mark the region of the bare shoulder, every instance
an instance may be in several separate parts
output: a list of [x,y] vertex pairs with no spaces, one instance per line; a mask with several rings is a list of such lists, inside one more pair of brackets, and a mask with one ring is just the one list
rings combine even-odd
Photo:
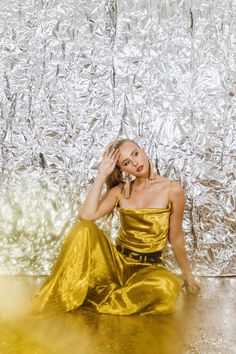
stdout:
[[111,188],[109,192],[111,194],[116,197],[117,197],[121,194],[122,190],[122,186],[124,185],[120,184],[116,186]]
[[[167,178],[167,177],[162,176],[158,176],[157,180],[155,181],[156,185],[161,185],[161,189],[165,190],[165,191],[169,190],[169,186],[171,188],[170,191],[170,198],[171,200],[176,199],[180,199],[178,198],[184,197],[184,190],[182,185],[180,181]],[[170,184],[171,181],[171,186]]]
[[171,190],[178,193],[179,192],[182,190],[183,190],[183,188],[180,182],[180,181],[167,178],[167,177],[162,176],[158,176],[158,178],[153,182],[157,185],[163,185],[163,187],[169,187],[171,181]]
[[170,194],[170,201],[172,202],[172,206],[180,208],[184,208],[185,202],[185,195],[183,187],[180,181],[174,180],[170,180],[172,181],[171,185]]
[[171,185],[171,192],[176,195],[178,196],[184,193],[184,190],[182,184],[181,185],[180,181],[176,180],[168,180],[172,182]]
[[105,192],[101,198],[101,200],[107,199],[108,200],[112,199],[116,199],[120,196],[122,189],[122,184],[115,186]]

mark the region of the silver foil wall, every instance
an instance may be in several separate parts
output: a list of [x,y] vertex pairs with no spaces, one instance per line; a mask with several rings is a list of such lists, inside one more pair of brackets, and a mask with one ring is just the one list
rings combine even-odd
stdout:
[[[186,194],[186,207],[184,221],[184,229],[188,254],[194,273],[200,275],[236,275],[235,249],[236,217],[235,196],[236,189],[235,174],[236,68],[236,0],[177,0],[136,0],[130,1],[100,0],[1,1],[0,6],[1,146],[0,229],[0,274],[28,274],[35,275],[48,274],[67,232],[78,217],[81,204],[95,175],[101,154],[105,146],[114,138],[127,136],[135,139],[146,148],[151,158],[156,162],[161,175],[182,181]],[[168,246],[167,251],[167,263],[173,269],[178,270]],[[116,214],[112,222],[111,238],[115,238],[118,223]],[[99,225],[109,231],[110,224],[105,220],[99,220]]]

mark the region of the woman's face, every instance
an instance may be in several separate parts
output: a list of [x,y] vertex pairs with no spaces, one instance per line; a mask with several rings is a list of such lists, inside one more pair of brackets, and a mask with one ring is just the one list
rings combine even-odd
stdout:
[[139,177],[144,177],[148,176],[149,172],[149,164],[147,156],[143,149],[142,149],[135,144],[131,142],[125,142],[119,147],[120,155],[119,159],[118,160],[118,165],[122,170],[123,171],[134,176]]

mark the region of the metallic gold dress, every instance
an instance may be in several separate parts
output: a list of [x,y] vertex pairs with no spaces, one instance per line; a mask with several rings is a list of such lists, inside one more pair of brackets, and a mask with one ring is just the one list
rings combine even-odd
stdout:
[[[35,295],[32,302],[33,310],[38,312],[51,311],[70,311],[82,308],[90,309],[99,313],[123,315],[140,314],[144,315],[151,314],[165,314],[173,312],[181,287],[181,283],[178,277],[166,268],[161,257],[156,264],[142,263],[120,253],[107,236],[94,222],[80,220],[72,226],[66,237],[59,255],[53,267],[50,275],[41,288]],[[168,196],[168,208],[141,208],[137,209],[117,208],[120,214],[120,229],[116,242],[121,246],[135,251],[144,253],[162,251],[168,239],[169,219],[171,204]]]

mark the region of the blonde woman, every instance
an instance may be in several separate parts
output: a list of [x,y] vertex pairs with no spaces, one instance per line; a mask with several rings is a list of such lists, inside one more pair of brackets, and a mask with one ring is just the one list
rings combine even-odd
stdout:
[[[36,311],[48,311],[53,310],[70,311],[82,308],[90,309],[99,313],[103,313],[123,315],[140,314],[144,315],[153,314],[164,314],[171,313],[174,309],[182,284],[181,278],[169,271],[163,262],[162,253],[168,239],[171,245],[174,255],[182,273],[183,284],[190,293],[195,293],[200,289],[191,272],[184,244],[182,224],[185,201],[183,189],[180,183],[161,176],[153,171],[153,167],[145,152],[135,141],[128,139],[120,139],[110,144],[103,155],[96,178],[81,209],[80,220],[73,225],[66,237],[61,251],[54,265],[50,275],[34,297],[33,304]],[[111,213],[115,207],[120,215],[120,226],[115,245],[112,244],[109,238],[93,221]],[[101,195],[105,183],[108,189],[105,194]]]

